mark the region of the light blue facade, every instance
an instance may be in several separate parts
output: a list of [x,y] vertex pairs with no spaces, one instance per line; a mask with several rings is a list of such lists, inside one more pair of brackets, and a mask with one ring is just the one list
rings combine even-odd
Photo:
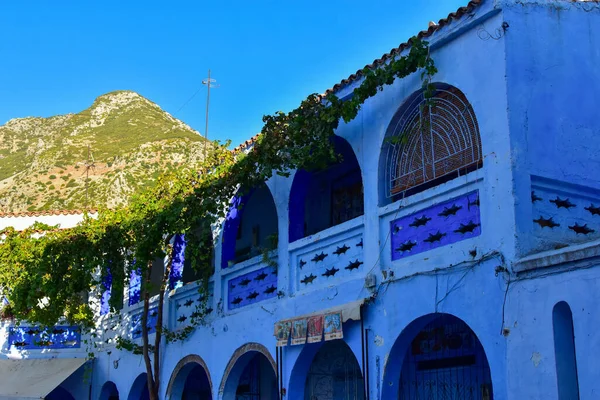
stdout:
[[[241,209],[242,229],[231,223],[215,231],[215,273],[210,283],[209,318],[185,342],[165,345],[162,358],[161,397],[232,399],[275,399],[279,390],[283,399],[417,399],[433,392],[448,399],[600,399],[597,354],[600,350],[600,173],[600,93],[600,6],[594,2],[485,0],[443,25],[427,38],[438,71],[434,80],[439,90],[464,95],[475,118],[481,152],[459,176],[440,180],[417,192],[389,195],[389,135],[422,85],[418,73],[396,82],[366,102],[356,119],[335,132],[349,144],[356,159],[345,157],[346,166],[312,179],[320,184],[312,188],[304,171],[287,178],[275,177],[266,183],[277,213],[260,209],[271,204],[268,198]],[[121,399],[140,399],[145,368],[141,357],[117,350],[109,342],[96,354],[91,381],[91,399],[108,399],[115,387]],[[343,323],[343,339],[277,347],[274,329],[277,322],[322,312],[365,300],[360,313]],[[169,327],[184,326],[199,296],[194,283],[175,289],[166,301]],[[233,250],[264,243],[266,233],[254,226],[275,227],[279,243],[271,258],[277,263],[276,271],[258,256],[237,263],[229,262]],[[304,237],[325,213],[331,223],[360,213],[364,214]],[[340,171],[353,171],[353,161],[361,172],[362,188]],[[356,80],[337,89],[340,97],[348,96],[357,84]],[[338,358],[345,367],[340,386],[339,367],[326,368]],[[334,197],[347,206],[342,213],[330,206]],[[313,384],[312,378],[320,374],[334,378]],[[124,309],[132,316],[141,309],[139,304]],[[298,213],[309,219],[301,230]],[[241,396],[246,389],[261,396]],[[336,192],[336,188],[351,186],[353,190]],[[277,221],[260,218],[276,214]],[[31,357],[44,355],[29,349]],[[438,351],[445,357],[428,357]],[[346,306],[343,316],[354,312]],[[316,367],[312,360],[325,360]],[[357,189],[363,198],[356,202]]]

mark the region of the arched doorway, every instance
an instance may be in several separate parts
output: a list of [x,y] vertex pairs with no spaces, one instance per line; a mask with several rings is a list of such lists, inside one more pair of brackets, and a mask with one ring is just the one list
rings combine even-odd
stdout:
[[324,399],[333,400],[365,400],[365,393],[363,377],[358,361],[349,347],[343,340],[334,340],[323,344],[314,357],[306,377],[306,381],[304,387],[304,400],[320,400]]
[[112,381],[108,381],[103,385],[100,396],[100,400],[119,400],[119,393],[117,388],[115,384]]
[[212,400],[212,387],[209,372],[202,358],[196,355],[189,355],[182,359],[177,365],[174,370],[168,385],[166,398],[170,400]]
[[263,346],[256,344],[249,344],[237,350],[229,364],[220,390],[223,400],[279,400],[277,380],[274,361],[268,352]]
[[[493,400],[493,394],[490,367],[484,350],[478,338],[466,323],[457,317],[447,314],[432,314],[416,321],[402,333],[409,332],[411,337],[403,343],[404,352],[399,355],[395,344],[392,354],[396,353],[397,360],[390,359],[388,368],[393,369],[401,363],[400,374],[397,386],[397,399],[402,400],[416,399]],[[386,371],[386,379],[394,379]],[[390,380],[391,386],[395,383]]]
[[142,373],[136,378],[133,384],[128,396],[128,400],[149,400],[149,392],[147,384],[147,373]]

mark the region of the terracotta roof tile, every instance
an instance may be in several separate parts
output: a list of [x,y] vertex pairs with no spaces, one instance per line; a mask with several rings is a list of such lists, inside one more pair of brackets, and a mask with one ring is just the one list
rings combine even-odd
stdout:
[[[8,212],[0,212],[0,218],[23,217],[53,216],[64,215],[78,215],[83,214],[86,210],[78,210],[51,210],[43,211],[21,212],[12,213]],[[91,209],[86,212],[93,213],[97,213],[97,209]]]

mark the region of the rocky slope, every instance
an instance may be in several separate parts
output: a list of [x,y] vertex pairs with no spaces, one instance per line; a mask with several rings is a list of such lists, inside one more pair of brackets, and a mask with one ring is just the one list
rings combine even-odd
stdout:
[[[153,183],[162,170],[174,168],[178,165],[201,160],[204,150],[205,142],[199,133],[164,111],[157,105],[136,93],[128,91],[120,91],[106,94],[97,98],[91,107],[79,113],[43,118],[34,117],[13,119],[0,127],[0,212],[18,212],[39,210],[92,208],[104,205],[112,207],[125,203],[133,192]],[[88,159],[88,148],[91,155]]]

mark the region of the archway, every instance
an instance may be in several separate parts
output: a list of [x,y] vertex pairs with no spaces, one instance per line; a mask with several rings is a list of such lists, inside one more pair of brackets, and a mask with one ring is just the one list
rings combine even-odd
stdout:
[[404,330],[394,345],[387,364],[384,380],[382,398],[399,399],[399,400],[421,398],[449,398],[455,400],[471,399],[484,400],[493,400],[493,394],[490,367],[484,350],[476,335],[464,321],[450,314],[431,314],[414,321]]
[[45,397],[45,399],[50,400],[75,400],[71,393],[62,387],[58,386],[51,392]]
[[336,136],[332,139],[336,153],[340,154],[342,158],[341,162],[331,165],[324,170],[310,172],[303,170],[296,171],[290,192],[289,209],[289,241],[291,242],[363,215],[364,211],[364,197],[361,170],[353,150],[349,143],[343,138]]
[[226,369],[220,389],[220,395],[223,400],[275,400],[279,399],[275,362],[264,346],[252,343],[241,347],[235,352]]
[[180,360],[173,372],[168,385],[166,398],[169,400],[212,400],[212,387],[210,375],[207,367],[202,358],[196,355],[189,355]]
[[306,378],[304,384],[304,396],[295,396],[295,398],[307,400],[319,399],[342,400],[365,400],[365,391],[363,378],[360,366],[355,356],[349,346],[342,340],[333,340],[335,341],[326,342],[320,347],[314,356],[306,374]]
[[114,382],[110,381],[108,381],[103,385],[99,399],[102,400],[119,400],[119,393],[117,388]]
[[225,268],[262,254],[264,250],[270,250],[276,248],[277,244],[278,223],[275,203],[272,194],[265,183],[258,187],[248,191],[241,195],[236,196],[233,200],[224,225],[222,244],[222,256],[221,267]]
[[443,83],[435,83],[433,97],[426,99],[423,90],[416,91],[403,102],[389,124],[382,147],[379,164],[379,189],[380,205],[384,205],[446,182],[482,167],[483,159],[480,134],[474,110],[464,94],[456,87]]
[[149,400],[149,392],[147,384],[147,373],[142,373],[135,379],[128,396],[128,400]]

